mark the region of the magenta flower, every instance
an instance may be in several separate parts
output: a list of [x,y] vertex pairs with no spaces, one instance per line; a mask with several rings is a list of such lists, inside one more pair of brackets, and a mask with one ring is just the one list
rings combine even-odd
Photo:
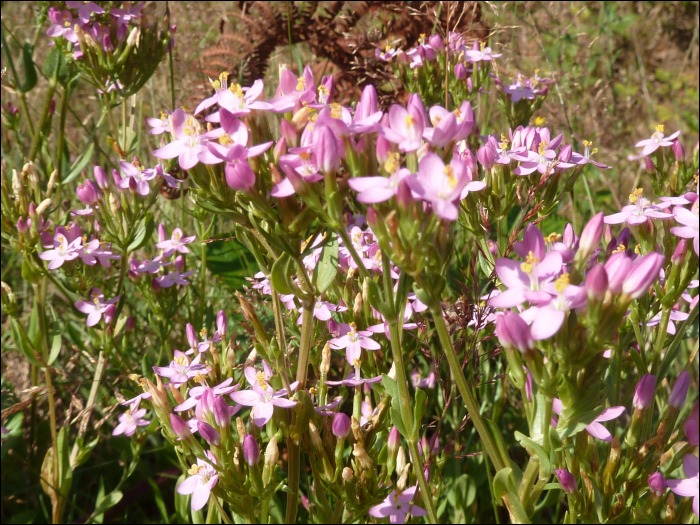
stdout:
[[[613,406],[605,409],[586,429],[593,437],[608,442],[612,441],[612,436],[610,433],[600,422],[610,421],[611,420],[621,416],[626,410],[624,406]],[[556,398],[553,401],[553,411],[557,414],[561,414],[564,408],[560,399]]]
[[210,391],[212,395],[221,396],[229,394],[237,390],[241,386],[237,384],[232,386],[233,378],[229,378],[218,385],[214,387],[208,387],[207,384],[190,388],[188,392],[189,398],[181,404],[175,407],[173,411],[180,412],[198,406],[199,401],[204,395],[205,391]]
[[154,170],[145,169],[141,166],[135,166],[134,164],[123,161],[120,161],[119,167],[123,177],[117,186],[123,189],[128,189],[131,185],[141,196],[148,196],[150,192],[150,187],[148,182],[157,176]]
[[[679,322],[685,321],[689,317],[689,313],[682,312],[676,309],[672,309],[670,313],[670,318],[667,327],[667,333],[671,335],[676,335],[676,329],[674,321]],[[658,325],[661,321],[662,313],[660,312],[647,321],[646,326],[651,327]]]
[[693,497],[693,510],[696,515],[700,515],[700,488],[699,461],[698,457],[690,454],[686,454],[683,459],[683,467],[687,477],[684,479],[670,479],[666,480],[667,486],[676,494],[683,497]]
[[78,43],[77,37],[73,29],[74,26],[72,14],[67,10],[60,11],[52,7],[49,10],[49,17],[53,25],[47,30],[46,35],[53,38],[63,37],[74,44]]
[[368,133],[376,131],[377,126],[382,118],[383,113],[378,110],[378,100],[376,91],[373,85],[368,84],[363,90],[360,100],[357,106],[349,129],[354,133]]
[[144,6],[144,1],[136,5],[132,5],[131,2],[125,2],[122,9],[118,9],[112,8],[109,13],[116,18],[116,23],[120,25],[128,25],[134,18],[138,18],[142,16],[140,13]]
[[555,469],[554,472],[558,479],[561,485],[563,490],[567,493],[571,494],[577,491],[578,487],[574,477],[568,470],[564,469]]
[[410,510],[411,516],[424,516],[427,514],[425,510],[411,503],[416,491],[417,487],[414,486],[402,492],[397,490],[392,491],[383,502],[368,509],[371,516],[379,519],[389,517],[392,524],[404,524],[406,521],[406,517]]
[[633,268],[629,274],[625,276],[622,285],[622,294],[631,299],[638,299],[647,293],[648,290],[659,277],[660,272],[663,268],[665,257],[657,252],[652,252],[644,256],[635,260]]
[[390,108],[389,115],[389,127],[382,125],[379,126],[378,131],[384,138],[393,143],[398,144],[400,152],[410,152],[415,151],[420,147],[422,143],[421,139],[423,134],[425,123],[422,115],[419,109],[414,105],[409,104],[408,110],[399,105],[395,104]]
[[382,377],[381,375],[371,378],[362,378],[359,370],[356,366],[356,372],[350,372],[344,380],[337,381],[333,381],[327,380],[325,383],[330,386],[343,386],[352,387],[359,386],[367,384],[373,384],[378,383],[382,381]]
[[217,330],[212,339],[208,339],[206,330],[204,328],[200,335],[203,335],[203,341],[199,341],[194,328],[192,324],[187,323],[186,328],[186,336],[190,345],[190,350],[185,354],[192,354],[196,348],[198,353],[202,353],[208,351],[213,344],[221,341],[221,337]]
[[693,446],[698,447],[700,440],[699,415],[699,404],[697,400],[684,424],[684,432],[689,443]]
[[173,286],[177,284],[183,286],[191,283],[185,279],[195,272],[192,270],[187,272],[181,273],[179,271],[175,271],[163,276],[153,279],[161,288],[168,288]]
[[[311,68],[307,65],[304,69],[302,76],[298,77],[290,70],[286,69],[281,72],[279,84],[275,99],[271,100],[270,103],[277,107],[281,103],[287,103],[291,98],[292,102],[292,107],[299,108],[303,105],[312,103],[316,97],[316,87]],[[286,110],[288,112],[291,108]]]
[[584,286],[570,285],[569,274],[564,273],[553,283],[549,283],[545,286],[545,290],[555,296],[547,303],[541,303],[537,306],[531,308],[522,314],[527,321],[532,320],[531,333],[534,340],[542,340],[550,338],[558,332],[566,318],[566,314],[569,310],[584,307],[587,302],[587,295]]
[[83,263],[89,266],[94,266],[98,261],[103,266],[107,268],[111,267],[111,263],[110,260],[117,260],[121,258],[121,256],[113,253],[109,244],[94,238],[92,240],[83,246],[80,252],[80,257]]
[[199,354],[190,362],[187,356],[181,352],[175,349],[174,354],[174,358],[171,362],[168,367],[162,367],[154,366],[153,369],[159,376],[170,378],[172,385],[178,386],[189,381],[199,375],[207,374],[209,370],[206,365],[200,364],[201,358],[201,354]]
[[[252,388],[252,390],[241,391],[232,393],[230,397],[235,402],[245,406],[254,407],[253,416],[254,423],[259,427],[264,426],[272,417],[275,406],[282,408],[291,408],[296,406],[296,402],[287,398],[288,393],[285,388],[276,392],[267,382],[269,378],[265,372],[258,372],[255,368],[247,367],[244,371],[245,376]],[[294,382],[290,386],[293,391],[299,382]]]
[[336,338],[331,339],[329,343],[331,348],[336,349],[346,349],[346,357],[349,364],[354,365],[355,361],[360,359],[362,348],[373,351],[381,348],[379,344],[371,339],[371,332],[367,331],[357,331],[354,322],[349,325],[341,322],[340,329],[341,336]]
[[503,55],[500,53],[493,53],[492,49],[481,42],[480,50],[466,50],[465,53],[467,60],[474,63],[481,61],[490,61]]
[[507,86],[503,86],[503,92],[510,96],[512,103],[516,103],[522,99],[529,100],[535,99],[535,93],[529,84],[529,81],[523,81],[520,73],[516,82]]
[[642,196],[642,189],[638,187],[629,197],[631,204],[623,207],[620,213],[609,215],[605,217],[604,222],[607,224],[618,224],[626,222],[630,225],[637,225],[645,223],[649,219],[657,218],[662,219],[672,218],[673,214],[662,211],[669,207],[671,203],[663,203],[652,205],[650,201]]
[[[330,320],[332,316],[331,312],[340,312],[347,311],[347,307],[343,306],[339,306],[326,301],[318,300],[314,306],[313,316],[319,320],[325,322]],[[297,324],[301,325],[301,317],[298,318]],[[297,310],[301,313],[302,311],[302,307]]]
[[679,207],[675,207],[673,211],[676,221],[682,225],[673,227],[669,230],[674,234],[679,237],[687,239],[693,239],[693,245],[696,255],[700,255],[699,250],[699,211],[698,202],[696,201],[693,205],[690,211],[685,208]]
[[160,119],[154,117],[150,117],[146,119],[148,124],[152,129],[148,132],[153,135],[159,135],[165,133],[170,133],[170,121],[168,113],[162,113]]
[[96,325],[100,320],[103,314],[110,305],[117,303],[121,296],[118,296],[106,302],[104,296],[100,288],[94,287],[91,292],[91,301],[79,301],[74,304],[76,308],[83,313],[88,314],[87,325],[89,327]]
[[182,109],[178,108],[173,113],[171,117],[171,130],[176,140],[159,149],[153,150],[153,156],[162,159],[169,159],[178,157],[180,167],[184,170],[188,170],[195,166],[199,161],[198,155],[205,151],[207,142],[211,139],[217,138],[224,133],[223,129],[219,128],[206,133],[201,133],[201,127],[195,118],[185,113]]
[[406,179],[412,191],[423,200],[430,202],[436,214],[443,219],[453,221],[457,219],[458,209],[455,203],[459,198],[469,178],[469,174],[465,163],[459,159],[455,158],[446,166],[438,155],[428,152],[420,161],[418,174],[410,176]]
[[139,274],[148,273],[153,274],[157,273],[163,267],[169,266],[171,263],[163,260],[162,256],[158,256],[151,260],[145,260],[140,264],[136,261],[132,259],[132,263],[137,262],[134,266],[134,271]]
[[352,178],[348,180],[348,185],[354,190],[358,192],[357,198],[359,202],[370,204],[384,202],[397,194],[400,182],[411,174],[407,168],[402,168],[396,170],[387,177],[380,176],[358,177]]
[[254,82],[253,86],[247,88],[243,88],[239,85],[234,83],[229,86],[227,82],[228,74],[222,73],[217,81],[211,81],[217,92],[211,97],[202,101],[196,108],[195,115],[216,103],[219,107],[224,108],[235,116],[241,116],[249,114],[253,110],[270,110],[274,109],[273,105],[267,102],[257,100],[263,93],[264,86],[263,81],[259,79]]
[[196,236],[182,237],[183,234],[181,228],[175,228],[172,233],[171,239],[160,242],[156,244],[157,247],[163,250],[163,257],[168,257],[177,251],[178,252],[185,254],[189,253],[189,249],[185,246],[194,240]]
[[131,437],[139,426],[146,426],[150,424],[150,421],[142,418],[146,413],[146,409],[138,409],[140,399],[123,414],[119,415],[119,423],[112,433],[112,436],[117,436],[122,434]]
[[100,14],[104,14],[105,10],[94,2],[90,1],[85,2],[81,1],[72,1],[70,0],[66,2],[67,7],[78,10],[78,16],[83,24],[88,24],[90,21],[92,13]]
[[398,50],[394,48],[387,44],[382,52],[379,48],[375,48],[375,58],[382,61],[388,62],[401,51],[400,48]]
[[651,138],[643,140],[637,143],[634,147],[643,147],[642,155],[647,156],[653,153],[660,147],[669,147],[673,146],[674,141],[680,134],[680,130],[668,136],[664,135],[664,125],[658,125],[655,132],[652,134]]
[[73,260],[80,256],[82,245],[82,239],[78,236],[70,241],[57,227],[53,240],[53,248],[42,252],[38,255],[42,260],[49,261],[48,269],[53,270],[62,266],[64,262]]
[[201,459],[197,459],[197,464],[192,466],[188,471],[189,477],[182,482],[177,488],[177,493],[185,495],[192,494],[191,506],[192,510],[196,511],[202,509],[207,503],[212,490],[216,485],[218,481],[218,474],[216,470],[212,465],[217,465],[216,457],[209,451],[205,451],[209,462]]

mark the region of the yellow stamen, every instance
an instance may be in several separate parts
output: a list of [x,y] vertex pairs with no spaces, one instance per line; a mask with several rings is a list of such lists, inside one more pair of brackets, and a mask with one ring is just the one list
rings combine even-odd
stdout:
[[632,204],[636,204],[643,193],[643,189],[641,188],[636,188],[632,194],[630,194],[629,199]]
[[384,168],[388,173],[392,174],[398,169],[399,165],[399,154],[397,153],[390,152],[387,157],[387,159],[384,164]]
[[545,236],[545,241],[549,243],[553,243],[558,241],[561,239],[561,235],[555,232],[551,232],[546,238]]
[[539,143],[538,150],[538,151],[540,155],[544,155],[547,150],[547,144],[543,141]]
[[178,364],[183,366],[188,364],[188,361],[186,356],[182,355],[174,359],[174,361]]
[[258,372],[256,375],[256,379],[260,387],[264,389],[267,389],[267,385],[265,373],[263,372]]
[[188,474],[192,475],[193,476],[198,474],[204,467],[196,465],[192,465],[190,469],[188,470]]
[[243,93],[242,88],[239,84],[235,83],[228,87],[230,92],[231,92],[239,98],[241,99],[245,98]]
[[527,256],[525,262],[521,263],[521,270],[527,274],[531,273],[534,267],[535,263],[541,261],[535,257],[532,251],[530,251]]
[[385,47],[385,52],[389,52],[391,49],[391,47],[388,43]]
[[555,288],[557,292],[562,293],[570,284],[570,278],[568,273],[563,273],[555,282]]
[[406,126],[410,128],[411,127],[414,125],[414,119],[409,115],[408,114],[405,118],[405,120]]
[[317,390],[317,389],[312,387],[308,389],[310,395],[316,395],[318,391]]
[[483,42],[480,42],[480,50],[483,52],[485,50],[486,46],[485,42],[481,41]]
[[319,95],[324,94],[322,95],[328,96],[330,93],[329,89],[324,85],[323,84],[318,87],[318,91]]
[[634,250],[637,255],[640,255],[641,253],[641,246],[642,245],[638,244],[635,246],[635,250]]
[[220,145],[227,146],[233,143],[233,141],[229,135],[225,133],[219,138]]
[[656,132],[660,133],[664,133],[664,125],[662,124],[660,124],[656,126]]
[[457,185],[458,181],[455,176],[453,168],[450,165],[446,165],[443,171],[446,175],[448,179],[448,183],[450,187],[450,189],[452,189]]
[[167,120],[168,118],[168,116],[166,112],[161,112],[161,120]]
[[626,246],[622,243],[617,246],[617,248],[612,252],[614,253],[618,253],[625,252],[626,250]]
[[534,123],[536,127],[540,127],[544,125],[546,121],[547,120],[543,117],[539,116],[534,118]]
[[499,145],[502,150],[506,150],[508,147],[509,141],[507,137],[503,134],[501,134],[501,142]]
[[195,377],[193,378],[195,382],[200,384],[204,384],[206,380],[206,376],[200,373],[197,373]]
[[331,105],[330,103],[331,113],[331,117],[336,119],[340,119],[342,116],[342,107],[340,104],[336,103],[332,103]]
[[304,90],[306,86],[306,80],[305,78],[300,76],[299,78],[298,76],[298,82],[296,88],[296,90],[300,92]]

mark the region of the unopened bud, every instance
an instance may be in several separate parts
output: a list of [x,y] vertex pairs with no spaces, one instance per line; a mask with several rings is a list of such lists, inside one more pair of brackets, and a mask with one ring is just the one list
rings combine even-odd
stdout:
[[177,405],[182,405],[185,401],[185,400],[180,391],[171,381],[168,385],[169,388]]
[[127,46],[130,47],[134,47],[134,46],[138,47],[140,38],[140,31],[139,27],[134,27],[130,33],[127,39]]
[[353,447],[353,455],[358,462],[361,469],[368,470],[373,467],[373,463],[363,446],[356,442]]
[[399,446],[396,462],[396,471],[400,476],[406,467],[407,463],[406,453],[403,447]]
[[648,156],[644,158],[645,168],[648,172],[653,173],[657,170],[656,169],[652,159]]
[[638,410],[644,410],[650,407],[653,401],[656,384],[656,379],[654,375],[649,374],[645,374],[639,381],[636,386],[633,401],[633,406]]
[[243,441],[243,451],[244,459],[248,465],[252,467],[258,463],[260,458],[260,451],[259,446],[255,438],[251,435],[247,434]]
[[688,371],[683,371],[676,380],[673,386],[672,391],[669,397],[668,405],[676,409],[681,409],[685,404],[690,382],[690,375]]
[[673,253],[671,261],[674,266],[679,267],[683,266],[685,262],[687,254],[687,243],[685,239],[680,239]]
[[277,437],[273,436],[270,440],[266,448],[264,461],[266,467],[273,467],[278,462],[279,456],[279,451],[277,443]]
[[327,341],[322,351],[322,358],[320,366],[320,372],[323,376],[327,375],[330,369],[331,351],[330,346]]
[[345,414],[341,412],[335,414],[332,425],[332,432],[337,438],[341,439],[345,439],[348,435],[351,429],[351,423],[350,418]]
[[356,295],[353,306],[353,315],[356,319],[360,317],[362,313],[363,305],[363,301],[362,294],[358,292]]
[[56,186],[58,181],[58,171],[56,168],[51,174],[48,181],[46,193],[47,198],[51,197]]
[[342,478],[344,481],[348,481],[353,479],[354,475],[354,473],[352,469],[348,467],[345,467],[342,472]]
[[685,159],[685,150],[683,146],[679,140],[675,140],[672,146],[672,150],[677,161],[682,161]]
[[51,199],[44,199],[36,208],[36,212],[37,216],[40,216],[44,214],[49,208],[52,203]]
[[177,437],[181,439],[185,439],[191,434],[191,430],[188,424],[179,416],[175,414],[171,413],[170,416],[170,421],[173,432]]
[[554,471],[561,485],[563,490],[567,493],[572,494],[578,490],[578,486],[574,477],[568,470],[564,469],[555,469]]

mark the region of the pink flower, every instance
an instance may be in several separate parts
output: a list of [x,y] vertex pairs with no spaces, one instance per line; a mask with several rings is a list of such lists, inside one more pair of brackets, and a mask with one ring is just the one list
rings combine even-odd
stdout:
[[209,462],[201,459],[197,459],[197,464],[192,466],[188,471],[189,477],[180,484],[177,488],[177,493],[185,495],[192,494],[191,507],[194,511],[202,509],[208,501],[212,490],[216,485],[218,481],[218,474],[216,470],[212,465],[217,465],[216,457],[209,451],[205,451]]
[[677,131],[669,136],[664,135],[664,125],[660,125],[656,127],[656,131],[652,134],[651,138],[643,140],[637,143],[634,147],[643,147],[642,155],[647,156],[653,153],[660,147],[672,147],[675,139],[680,135],[680,131]]
[[116,18],[116,23],[120,25],[128,25],[134,18],[138,18],[142,16],[140,13],[144,6],[144,2],[132,6],[130,2],[125,2],[122,9],[118,9],[112,8],[109,13]]
[[[624,406],[613,406],[605,409],[586,429],[593,437],[608,442],[612,441],[612,436],[610,433],[600,422],[610,421],[611,420],[621,416],[626,410]],[[556,398],[553,401],[553,411],[557,414],[561,414],[564,408],[560,399]]]
[[535,94],[528,81],[524,81],[519,74],[516,82],[507,86],[503,86],[503,92],[510,96],[513,104],[523,99],[530,100],[535,100]]
[[121,296],[118,296],[106,302],[104,296],[100,288],[94,287],[91,292],[91,301],[79,301],[74,304],[76,308],[83,313],[88,314],[87,325],[89,327],[96,325],[100,320],[103,314],[110,305],[117,303]]
[[49,10],[49,17],[53,24],[46,32],[47,36],[54,38],[63,37],[74,44],[78,43],[77,37],[73,29],[74,26],[72,14],[67,10],[60,11],[52,7]]
[[206,133],[201,133],[201,127],[195,118],[185,113],[182,109],[178,108],[173,113],[171,117],[171,130],[176,140],[165,146],[153,151],[154,156],[161,159],[169,159],[178,157],[180,167],[184,170],[189,170],[199,162],[198,155],[206,150],[206,143],[211,139],[217,138],[224,133],[223,129],[219,128]]
[[118,260],[122,256],[114,254],[111,250],[109,243],[105,243],[97,239],[93,238],[92,240],[83,246],[80,252],[80,257],[83,263],[89,266],[94,266],[98,261],[103,266],[107,268],[111,267],[111,263],[110,260]]
[[201,374],[202,375],[208,373],[208,368],[205,364],[200,364],[201,358],[201,354],[199,354],[190,362],[185,354],[175,349],[173,361],[166,367],[162,367],[154,366],[153,369],[157,375],[169,378],[174,386],[178,386]]
[[174,411],[178,412],[185,411],[197,406],[199,402],[203,397],[206,391],[210,391],[212,395],[221,396],[232,393],[240,387],[238,384],[231,386],[233,379],[229,378],[218,385],[214,387],[210,387],[205,384],[203,385],[190,388],[188,392],[189,398],[181,404],[175,407]]
[[351,188],[359,193],[357,197],[359,202],[370,204],[384,202],[397,194],[399,185],[401,181],[411,174],[407,168],[402,168],[396,170],[387,177],[381,176],[357,177],[348,180],[348,184]]
[[247,88],[243,88],[239,85],[234,83],[229,86],[227,82],[227,74],[222,74],[217,81],[211,81],[216,91],[213,96],[202,101],[196,108],[195,113],[196,114],[209,107],[216,104],[225,109],[235,116],[241,116],[249,114],[253,110],[270,110],[274,109],[273,105],[267,102],[257,100],[263,93],[264,85],[261,79],[256,80],[252,87]]
[[391,106],[388,116],[390,128],[380,124],[378,131],[384,138],[393,143],[398,144],[400,152],[410,152],[415,151],[420,147],[422,143],[421,139],[423,134],[425,123],[422,115],[419,109],[414,105],[409,105],[408,110],[396,104]]
[[695,202],[690,210],[680,207],[675,207],[673,211],[676,221],[682,225],[673,227],[669,230],[674,234],[679,237],[687,239],[693,239],[693,245],[696,255],[700,255],[699,250],[699,235],[698,216],[699,210],[698,201]]
[[80,256],[82,245],[82,240],[79,236],[70,241],[57,227],[53,241],[53,249],[46,250],[38,255],[42,260],[49,261],[48,269],[53,270],[62,266],[64,262],[73,260]]
[[78,9],[78,16],[82,23],[86,24],[90,22],[92,12],[93,13],[99,14],[103,14],[106,12],[103,8],[91,1],[86,2],[80,1],[70,1],[70,0],[66,2],[67,7],[74,9]]
[[331,339],[329,343],[331,348],[336,349],[346,349],[346,357],[350,365],[354,365],[355,361],[360,360],[362,348],[373,351],[381,348],[379,344],[371,339],[371,332],[367,331],[357,331],[354,322],[349,325],[342,323],[340,329],[341,336],[336,338]]
[[557,333],[566,319],[566,314],[569,310],[584,307],[587,302],[587,295],[584,287],[569,284],[569,274],[564,273],[553,283],[548,283],[544,290],[553,295],[550,301],[531,308],[522,314],[523,318],[532,322],[531,331],[532,337],[536,340],[548,339]]
[[153,135],[159,135],[165,133],[170,133],[170,121],[168,113],[163,113],[160,119],[152,117],[147,118],[147,123],[152,129],[148,132]]
[[370,508],[369,513],[371,516],[379,519],[389,517],[392,524],[401,524],[405,523],[407,515],[410,509],[411,515],[419,517],[427,514],[425,510],[411,503],[416,491],[417,487],[414,486],[402,492],[397,490],[392,491],[383,502]]
[[626,222],[630,225],[637,225],[645,223],[649,219],[659,218],[662,219],[672,218],[673,214],[662,211],[672,205],[669,203],[663,203],[652,205],[650,201],[642,196],[642,189],[638,188],[629,197],[631,204],[623,207],[620,213],[618,213],[606,216],[604,220],[605,224],[618,224]]
[[168,257],[177,251],[184,254],[189,253],[189,249],[185,246],[194,240],[196,236],[182,237],[183,234],[181,228],[175,228],[172,233],[171,239],[160,242],[156,244],[157,247],[163,250],[163,256]]
[[693,510],[696,515],[700,515],[700,489],[699,462],[699,458],[690,454],[686,454],[683,459],[683,466],[687,479],[670,479],[666,480],[667,486],[676,494],[683,497],[693,497]]
[[466,163],[454,157],[447,167],[438,155],[428,152],[420,161],[418,174],[410,176],[406,179],[412,191],[418,196],[431,204],[436,214],[443,219],[453,221],[457,219],[458,209],[455,203],[460,197],[465,186],[470,179]]
[[695,447],[699,446],[700,439],[699,416],[699,405],[697,400],[684,424],[684,431],[687,439],[690,444]]
[[183,286],[191,283],[185,279],[195,272],[192,270],[187,272],[181,273],[179,271],[175,271],[163,276],[153,279],[161,288],[168,288],[173,286],[176,284]]
[[350,372],[344,380],[334,381],[329,380],[325,383],[330,386],[346,386],[351,387],[363,385],[368,384],[373,384],[378,383],[382,381],[382,375],[371,378],[362,378],[361,375],[356,367],[356,372]]
[[[252,390],[241,391],[232,393],[230,397],[235,402],[245,406],[254,407],[253,418],[254,423],[259,427],[264,426],[272,417],[275,406],[282,408],[291,408],[296,406],[296,402],[287,398],[288,393],[285,388],[276,392],[268,383],[269,376],[264,372],[258,372],[255,368],[247,367],[244,371],[245,376],[252,388]],[[299,382],[294,382],[290,386],[293,391]]]
[[113,436],[117,436],[123,434],[127,436],[132,436],[138,427],[150,424],[150,421],[141,418],[146,414],[146,409],[138,409],[140,399],[123,414],[119,415],[119,423],[112,433]]
[[389,61],[400,52],[400,47],[398,50],[394,48],[387,44],[382,52],[379,48],[375,48],[375,57],[379,60],[387,62]]
[[490,47],[486,47],[482,41],[480,50],[469,50],[465,51],[466,58],[469,62],[490,61],[503,55],[500,53],[494,53]]

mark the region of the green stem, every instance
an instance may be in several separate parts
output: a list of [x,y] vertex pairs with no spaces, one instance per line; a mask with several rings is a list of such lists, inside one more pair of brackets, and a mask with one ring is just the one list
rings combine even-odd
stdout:
[[205,328],[206,297],[206,277],[207,255],[207,244],[203,242],[201,244],[201,259],[200,282],[200,316],[203,328]]
[[664,306],[662,310],[662,317],[657,329],[657,336],[655,344],[651,369],[651,373],[655,374],[658,368],[667,333],[667,328],[670,320],[671,308]]
[[440,341],[448,361],[452,373],[471,419],[497,472],[506,466],[503,459],[498,451],[496,444],[479,411],[479,408],[471,392],[453,347],[439,304],[430,309]]
[[223,509],[218,499],[219,498],[214,495],[212,495],[212,499],[218,511],[221,516],[223,521],[227,524],[231,524],[232,523],[230,519]]
[[128,257],[129,253],[127,246],[122,249],[122,257],[121,262],[120,275],[116,292],[114,296],[121,296],[119,301],[117,305],[117,311],[116,309],[115,319],[118,317],[122,310],[125,302],[125,298],[122,293],[129,265]]
[[332,524],[336,524],[340,523],[340,521],[344,507],[344,503],[342,499],[338,499],[336,503],[331,521]]
[[41,115],[36,132],[34,135],[28,159],[30,161],[34,161],[39,149],[42,135],[41,130],[49,114],[52,98],[55,91],[55,85],[52,83],[47,91],[44,102]]

